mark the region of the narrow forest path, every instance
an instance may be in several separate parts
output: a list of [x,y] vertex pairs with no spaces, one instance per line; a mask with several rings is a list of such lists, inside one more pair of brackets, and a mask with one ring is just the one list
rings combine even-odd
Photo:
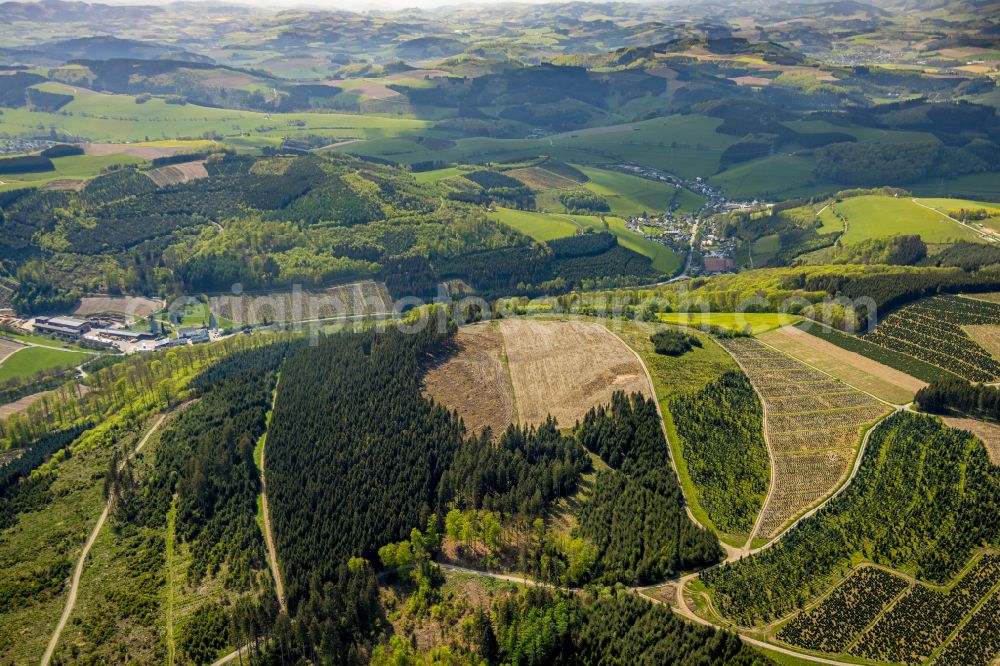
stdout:
[[273,532],[270,517],[266,478],[266,445],[275,403],[277,398],[280,375],[280,371],[275,379],[271,400],[271,404],[265,419],[265,430],[260,439],[260,452],[259,469],[261,488],[260,498],[261,502],[261,521],[263,528],[268,564],[274,582],[276,595],[282,612],[288,615],[288,610],[273,537]]
[[[80,583],[87,557],[108,517],[110,512],[111,504],[109,499],[106,503],[97,523],[89,536],[79,557],[72,579],[69,594],[61,618],[54,631],[41,661],[41,666],[47,666],[50,662],[60,637],[73,610],[78,595]],[[127,459],[134,457],[144,446],[165,420],[167,413],[162,413],[129,455]]]
[[288,610],[284,593],[284,589],[277,558],[270,519],[265,467],[266,453],[266,442],[267,436],[265,432],[261,453],[260,475],[261,485],[261,504],[264,529],[264,536],[266,545],[268,560],[275,586],[275,590],[282,612],[287,614]]

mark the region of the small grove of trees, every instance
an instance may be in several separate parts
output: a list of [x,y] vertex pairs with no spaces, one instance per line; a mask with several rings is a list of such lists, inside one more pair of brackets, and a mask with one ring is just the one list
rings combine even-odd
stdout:
[[702,348],[702,343],[700,339],[693,335],[680,331],[672,329],[665,329],[654,334],[649,338],[654,345],[656,353],[664,355],[675,356],[680,356],[690,351],[695,347]]
[[958,413],[986,418],[992,420],[1000,420],[1000,389],[990,386],[973,384],[959,379],[952,380],[940,380],[931,383],[917,392],[915,400],[923,411],[939,414]]
[[593,212],[606,212],[610,211],[610,206],[606,198],[587,189],[580,188],[567,191],[560,194],[559,199],[560,203],[572,212],[592,213]]

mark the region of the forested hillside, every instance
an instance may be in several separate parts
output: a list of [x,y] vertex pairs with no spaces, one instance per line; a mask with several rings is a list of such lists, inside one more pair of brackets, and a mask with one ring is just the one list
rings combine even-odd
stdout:
[[683,496],[670,462],[667,446],[654,401],[637,394],[628,397],[617,391],[610,406],[590,411],[579,428],[579,440],[588,450],[601,457],[612,469],[599,472],[592,495],[580,510],[579,533],[597,546],[599,553],[594,573],[597,580],[647,583],[670,576],[680,571],[716,563],[723,553],[715,535],[694,525],[685,513]]
[[433,184],[419,185],[407,170],[347,156],[287,156],[254,158],[225,152],[187,156],[203,162],[207,177],[158,187],[149,173],[135,167],[120,168],[92,179],[80,192],[19,189],[0,193],[0,220],[6,232],[0,242],[0,257],[18,277],[12,305],[22,314],[69,308],[83,291],[104,290],[165,295],[177,290],[227,292],[237,283],[246,291],[295,285],[318,287],[333,282],[372,276],[383,278],[394,296],[436,296],[438,281],[462,278],[486,295],[512,293],[549,293],[599,279],[628,282],[657,276],[647,258],[623,247],[612,234],[591,234],[533,246],[529,239],[488,218],[481,207],[446,198]]

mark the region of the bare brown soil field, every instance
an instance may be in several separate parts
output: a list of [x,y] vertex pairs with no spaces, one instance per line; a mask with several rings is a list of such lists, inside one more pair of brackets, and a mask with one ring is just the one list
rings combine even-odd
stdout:
[[324,84],[341,88],[347,93],[357,94],[367,98],[379,100],[384,99],[388,99],[401,96],[400,92],[391,89],[382,83],[374,82],[366,82],[346,88],[343,85],[351,80],[344,79],[337,79],[324,82]]
[[1000,361],[1000,326],[992,325],[969,325],[960,327],[975,342],[985,349],[996,359]]
[[125,314],[137,318],[145,318],[161,309],[164,305],[158,301],[149,298],[133,296],[92,296],[81,298],[80,302],[73,314],[82,316],[104,313],[116,313]]
[[774,80],[765,77],[745,76],[738,77],[733,77],[729,79],[739,85],[750,86],[767,86],[772,84]]
[[171,156],[189,149],[185,146],[156,146],[125,144],[103,143],[90,143],[83,146],[86,154],[90,155],[101,156],[120,154],[130,155],[144,159],[151,159]]
[[925,382],[873,360],[835,345],[794,327],[784,327],[759,335],[760,340],[786,353],[804,363],[813,366],[846,383],[870,393],[881,399],[894,404],[905,404],[911,401],[917,391],[926,386]]
[[635,354],[601,324],[583,322],[506,319],[501,322],[515,399],[521,424],[539,424],[550,414],[555,417],[561,427],[571,427],[593,407],[609,403],[614,392],[619,390],[629,393],[638,392],[653,398],[653,392],[644,370]]
[[12,354],[24,348],[25,346],[11,340],[0,338],[0,363]]
[[[848,476],[864,431],[891,409],[867,393],[858,390],[762,342],[770,333],[760,339],[742,338],[719,341],[736,359],[761,397],[765,410],[765,436],[773,465],[772,484],[762,513],[755,528],[754,537],[770,539],[775,537],[798,516],[807,511],[835,491]],[[780,343],[797,342],[794,333],[792,338],[781,337]],[[805,344],[807,352],[813,349]]]
[[40,189],[48,191],[63,190],[79,191],[82,190],[87,181],[78,179],[60,179],[46,182]]
[[530,188],[537,191],[542,191],[556,189],[565,189],[579,186],[579,183],[571,179],[552,172],[540,167],[528,167],[506,171],[507,175],[520,181]]
[[468,433],[478,433],[488,426],[497,436],[516,420],[513,392],[508,372],[504,364],[504,342],[499,330],[489,322],[460,328],[454,340],[454,347],[441,357],[433,360],[423,376],[423,392],[440,404],[458,411],[464,422]]
[[979,438],[985,445],[991,461],[996,465],[1000,466],[1000,425],[986,422],[975,419],[950,417],[941,419],[950,427],[971,432]]
[[948,48],[939,50],[939,54],[948,58],[971,58],[979,55],[991,53],[992,51],[986,48],[970,47],[964,48]]
[[195,161],[185,163],[167,166],[147,171],[144,174],[149,178],[159,187],[165,187],[171,185],[175,185],[191,181],[208,177],[208,173],[206,169],[203,161]]
[[216,315],[240,324],[259,324],[265,321],[276,322],[303,321],[369,314],[385,314],[392,309],[392,300],[383,284],[369,280],[336,286],[322,291],[286,291],[257,294],[229,295],[214,296],[209,299],[210,308]]

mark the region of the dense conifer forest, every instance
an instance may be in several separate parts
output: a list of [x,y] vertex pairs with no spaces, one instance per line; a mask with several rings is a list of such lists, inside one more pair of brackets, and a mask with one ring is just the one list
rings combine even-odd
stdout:
[[580,510],[579,533],[597,546],[599,553],[595,574],[597,580],[647,583],[667,577],[680,571],[713,564],[723,555],[718,539],[714,534],[693,524],[685,512],[683,495],[671,466],[667,446],[654,401],[637,394],[627,397],[621,392],[615,392],[610,406],[592,410],[580,425],[579,440],[588,450],[601,457],[612,469],[598,473],[592,496]]

